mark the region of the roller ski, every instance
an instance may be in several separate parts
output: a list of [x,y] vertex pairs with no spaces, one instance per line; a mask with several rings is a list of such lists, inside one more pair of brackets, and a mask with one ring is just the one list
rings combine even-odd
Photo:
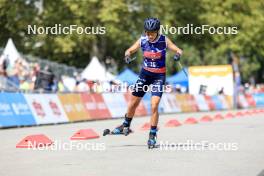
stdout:
[[122,125],[115,128],[115,129],[111,131],[110,129],[105,129],[103,132],[103,136],[110,135],[124,135],[126,136],[130,134],[131,132],[132,134],[132,130],[128,127],[124,127],[126,126]]
[[148,143],[147,141],[148,147],[148,149],[152,149],[157,147],[156,144],[157,135],[152,133],[150,133],[149,136]]
[[112,131],[109,129],[105,129],[103,132],[103,136],[110,135],[125,135],[125,136],[129,135],[132,131],[130,128],[130,124],[132,120],[132,118],[128,118],[126,114],[125,113],[125,118],[123,123],[121,123],[123,124],[117,127],[113,130]]

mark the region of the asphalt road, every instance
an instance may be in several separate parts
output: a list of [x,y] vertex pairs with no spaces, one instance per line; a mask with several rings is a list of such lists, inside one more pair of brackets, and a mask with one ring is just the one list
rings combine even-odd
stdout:
[[[103,129],[108,128],[113,128],[121,123],[121,119],[66,124],[24,128],[4,129],[0,130],[0,176],[33,176],[37,175],[44,176],[112,176],[120,175],[133,176],[138,175],[151,176],[155,175],[200,176],[257,176],[264,168],[264,113],[260,113],[241,117],[236,117],[231,119],[217,120],[210,122],[200,122],[197,124],[184,124],[178,127],[170,128],[163,126],[169,119],[178,119],[182,124],[188,117],[195,117],[198,121],[204,114],[213,116],[218,113],[225,115],[227,111],[215,112],[193,113],[160,115],[160,129],[158,133],[158,147],[150,151],[146,145],[148,135],[148,131],[143,131],[139,129],[144,123],[149,121],[149,117],[135,118],[132,123],[132,128],[135,132],[127,136],[101,136]],[[16,148],[16,144],[26,136],[41,133],[46,135],[54,141],[54,145],[43,149],[26,149]],[[100,138],[82,141],[72,141],[69,139],[77,130],[91,128],[100,134]]]

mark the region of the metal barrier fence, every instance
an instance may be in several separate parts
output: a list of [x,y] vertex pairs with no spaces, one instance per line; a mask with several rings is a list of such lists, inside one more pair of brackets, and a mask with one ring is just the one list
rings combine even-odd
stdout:
[[15,85],[12,81],[9,80],[5,77],[0,75],[0,90],[2,91],[15,92],[19,91],[19,87]]
[[62,64],[55,62],[44,59],[43,59],[29,55],[23,55],[21,56],[29,62],[38,63],[40,65],[41,69],[44,69],[44,67],[49,66],[49,67],[57,77],[64,75],[68,76],[73,77],[75,72],[79,73],[83,70],[72,66],[67,66],[66,64]]
[[[83,70],[72,66],[68,66],[65,64],[58,63],[56,62],[50,61],[46,59],[41,58],[30,55],[25,55],[21,53],[20,52],[21,57],[27,61],[27,62],[32,63],[38,63],[40,65],[41,69],[44,69],[45,66],[49,66],[49,68],[51,68],[53,72],[56,76],[57,77],[61,77],[59,76],[64,75],[68,76],[73,77],[75,72],[79,73]],[[0,56],[4,50],[3,48],[0,48]]]

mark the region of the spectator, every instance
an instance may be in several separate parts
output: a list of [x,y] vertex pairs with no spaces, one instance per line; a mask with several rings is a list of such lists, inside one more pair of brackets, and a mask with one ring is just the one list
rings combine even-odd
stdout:
[[59,79],[58,84],[58,91],[61,92],[65,92],[66,90],[66,89],[61,79]]
[[30,89],[30,85],[28,80],[24,78],[22,80],[21,78],[20,85],[19,89],[25,91],[29,91]]
[[7,76],[7,72],[8,62],[9,64],[8,58],[4,58],[4,56],[1,56],[0,59],[0,76],[2,76],[6,77]]
[[17,59],[15,62],[15,64],[13,68],[10,68],[10,71],[7,72],[9,72],[8,75],[8,79],[12,82],[13,82],[18,88],[20,84],[20,80],[19,79],[22,74],[23,67],[22,65],[22,61],[21,59]]
[[77,85],[76,86],[76,91],[79,92],[89,92],[89,90],[90,90],[88,85],[86,79],[82,79],[84,80],[79,81]]
[[35,86],[34,88],[35,90],[40,89],[38,90],[52,91],[53,89],[54,84],[54,80],[55,76],[52,71],[49,67],[50,66],[46,66],[43,71],[39,71],[37,75],[37,78],[35,82]]

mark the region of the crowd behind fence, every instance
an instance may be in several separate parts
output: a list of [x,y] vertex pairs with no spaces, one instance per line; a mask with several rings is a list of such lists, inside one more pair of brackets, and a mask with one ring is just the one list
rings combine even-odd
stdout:
[[[120,85],[121,83],[115,80],[102,82],[97,80],[90,80],[82,79],[80,74],[82,70],[74,67],[65,65],[31,56],[25,55],[20,54],[21,58],[18,58],[13,65],[9,64],[8,58],[4,58],[4,57],[1,53],[4,50],[0,48],[0,85],[0,90],[9,91],[36,92],[34,91],[55,92],[95,92],[99,93],[106,92],[119,92],[125,89]],[[259,93],[264,92],[264,84],[252,84],[246,83],[240,86],[239,91],[241,93]],[[183,89],[186,91],[182,91],[181,87],[177,86],[171,86],[170,91],[180,93],[188,93],[188,89]],[[64,81],[63,77],[67,77],[72,78],[73,82],[70,86],[66,85],[66,81]]]

